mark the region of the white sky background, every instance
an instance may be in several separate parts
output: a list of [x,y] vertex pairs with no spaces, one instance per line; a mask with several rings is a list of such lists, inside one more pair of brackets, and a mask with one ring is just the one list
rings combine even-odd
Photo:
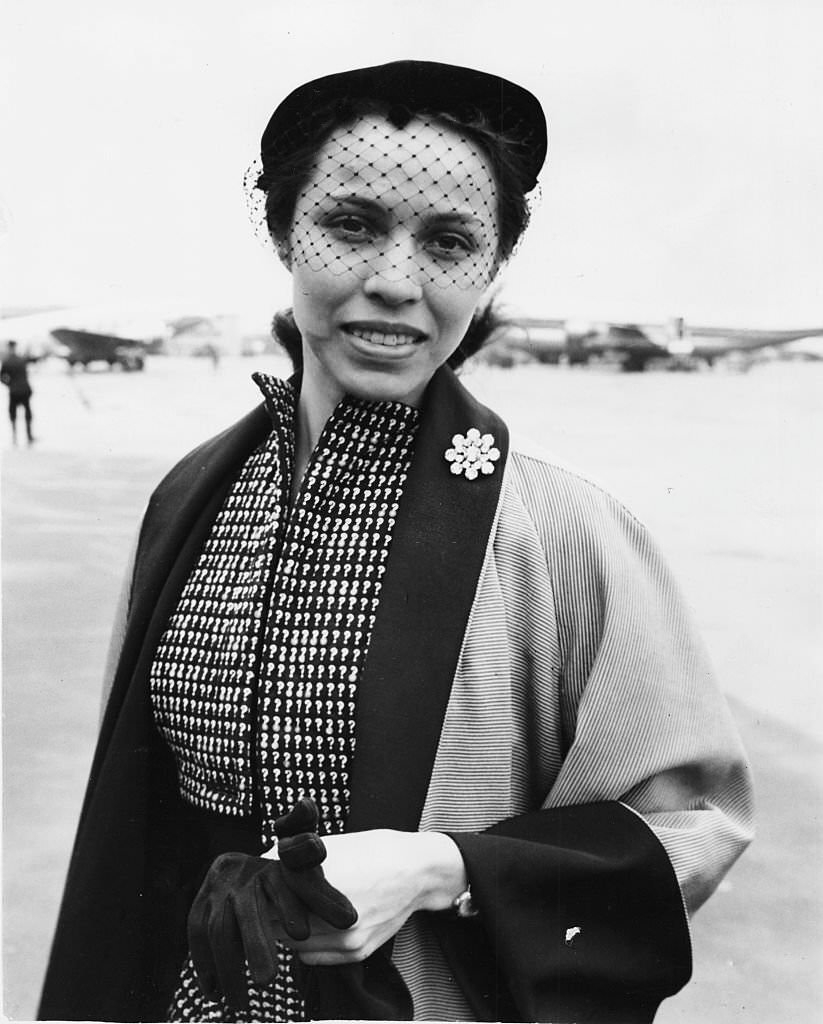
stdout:
[[407,57],[474,65],[512,77],[538,94],[548,112],[550,143],[542,199],[529,235],[507,272],[502,298],[519,313],[562,317],[659,319],[681,314],[693,323],[784,326],[823,324],[823,4],[813,0],[355,0],[5,0],[0,48],[5,81],[0,140],[0,212],[6,224],[0,267],[0,299],[5,305],[102,304],[196,312],[278,308],[289,303],[289,278],[255,238],[245,212],[241,181],[271,110],[287,91],[308,78],[349,67]]

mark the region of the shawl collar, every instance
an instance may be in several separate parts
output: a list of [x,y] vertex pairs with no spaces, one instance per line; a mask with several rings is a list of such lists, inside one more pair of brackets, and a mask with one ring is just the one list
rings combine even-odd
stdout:
[[[370,647],[358,688],[355,735],[356,747],[351,769],[351,802],[347,830],[359,831],[377,827],[416,831],[428,788],[446,708],[487,547],[494,523],[508,448],[508,428],[497,415],[474,399],[462,386],[448,367],[439,369],[427,391],[413,462],[407,479],[392,540]],[[454,434],[466,432],[471,426],[492,434],[501,455],[493,473],[471,480],[452,474],[444,456]]]

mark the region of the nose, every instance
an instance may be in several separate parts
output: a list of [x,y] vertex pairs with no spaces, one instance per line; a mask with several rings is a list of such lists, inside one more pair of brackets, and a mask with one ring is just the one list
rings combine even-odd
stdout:
[[390,306],[395,306],[418,301],[422,298],[423,291],[420,279],[421,269],[418,262],[414,239],[408,236],[393,239],[391,244],[370,269],[364,284],[364,291],[369,297],[377,299]]

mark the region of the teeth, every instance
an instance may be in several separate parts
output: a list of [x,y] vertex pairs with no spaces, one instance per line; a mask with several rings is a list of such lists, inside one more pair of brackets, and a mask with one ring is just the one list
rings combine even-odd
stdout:
[[391,333],[391,334],[379,331],[358,329],[354,328],[349,333],[362,339],[374,344],[390,347],[397,347],[402,345],[411,344],[417,340],[416,336],[408,334]]

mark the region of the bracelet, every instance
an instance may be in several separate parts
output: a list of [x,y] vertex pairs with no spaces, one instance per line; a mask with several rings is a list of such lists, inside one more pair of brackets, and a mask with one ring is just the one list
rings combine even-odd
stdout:
[[479,911],[472,901],[472,896],[470,886],[465,891],[458,895],[452,902],[452,909],[456,917],[461,918],[470,918],[478,916]]

